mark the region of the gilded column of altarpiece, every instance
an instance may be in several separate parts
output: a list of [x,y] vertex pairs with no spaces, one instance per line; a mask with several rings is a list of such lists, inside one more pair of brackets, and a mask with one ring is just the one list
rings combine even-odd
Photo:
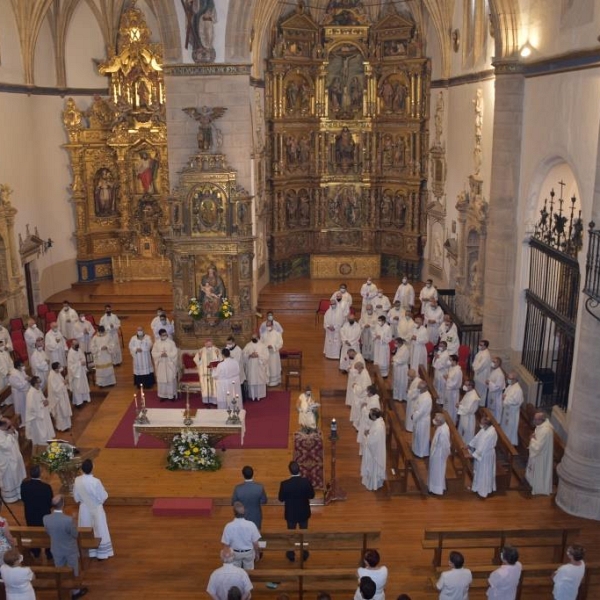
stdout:
[[266,100],[269,134],[271,214],[269,234],[271,279],[276,281],[309,273],[310,257],[320,254],[380,255],[382,275],[407,273],[413,278],[419,278],[424,243],[428,136],[427,125],[430,66],[422,51],[414,23],[399,15],[391,2],[375,23],[369,21],[362,2],[355,0],[331,0],[321,22],[317,23],[302,3],[290,14],[281,19],[274,34],[274,44],[267,70]]
[[169,190],[164,88],[162,69],[162,52],[159,46],[150,42],[150,34],[141,11],[134,5],[122,14],[116,52],[99,66],[99,72],[110,77],[109,98],[95,97],[89,109],[81,112],[72,98],[68,99],[62,116],[69,140],[65,147],[69,154],[73,178],[70,191],[75,210],[78,274],[81,282],[113,278],[117,281],[142,280],[169,280],[170,266],[165,258],[161,232],[168,224],[167,194]]

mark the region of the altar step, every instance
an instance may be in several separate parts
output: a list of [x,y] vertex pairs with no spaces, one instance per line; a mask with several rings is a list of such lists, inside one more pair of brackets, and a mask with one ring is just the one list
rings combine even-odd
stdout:
[[210,498],[156,498],[153,503],[152,508],[152,512],[154,516],[174,516],[185,517],[210,516],[213,508],[213,500]]

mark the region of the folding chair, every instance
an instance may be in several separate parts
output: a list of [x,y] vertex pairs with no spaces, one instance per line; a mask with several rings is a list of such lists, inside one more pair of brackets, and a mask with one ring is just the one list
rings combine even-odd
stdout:
[[25,326],[22,318],[18,317],[19,318],[11,318],[9,323],[9,327],[10,331],[23,331],[25,330]]
[[302,390],[301,376],[302,378],[302,357],[303,355],[301,350],[287,350],[287,364],[285,372],[285,389],[288,390],[291,382],[297,382],[298,388]]

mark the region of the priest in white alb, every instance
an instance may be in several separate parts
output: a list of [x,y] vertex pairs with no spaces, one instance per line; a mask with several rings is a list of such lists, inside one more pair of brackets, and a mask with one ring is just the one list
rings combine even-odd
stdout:
[[90,352],[90,342],[95,333],[95,329],[92,323],[86,319],[85,315],[82,314],[74,325],[73,330],[74,339],[78,340],[81,349],[84,354]]
[[384,485],[386,478],[386,445],[385,441],[386,431],[385,423],[382,417],[382,412],[376,408],[372,408],[369,413],[369,417],[370,425],[365,439],[362,457],[361,468],[361,479],[363,484],[367,490],[375,491]]
[[48,331],[45,336],[45,349],[51,363],[58,361],[62,368],[66,366],[66,361],[67,349],[66,342],[64,337],[58,328],[58,324],[56,322],[52,322]]
[[41,381],[41,388],[45,389],[47,380],[50,369],[50,361],[47,354],[44,349],[44,342],[43,338],[39,338],[36,342],[34,351],[32,353],[30,359],[30,366],[32,375],[39,377]]
[[326,358],[331,359],[339,360],[341,348],[341,342],[340,331],[342,326],[346,320],[346,313],[343,305],[339,307],[335,300],[330,300],[330,307],[326,312],[324,316],[323,323],[325,334],[324,348],[323,352]]
[[436,413],[433,419],[433,425],[436,427],[431,443],[428,471],[428,488],[430,493],[438,495],[443,495],[446,489],[446,471],[447,461],[451,448],[449,427],[442,413]]
[[500,423],[502,414],[502,398],[503,392],[506,386],[506,382],[504,373],[502,369],[502,361],[500,357],[497,356],[492,359],[491,366],[491,371],[489,377],[486,381],[488,391],[487,394],[487,406],[493,414],[497,422]]
[[72,411],[66,383],[61,371],[61,367],[58,362],[54,362],[48,378],[47,395],[50,412],[54,420],[55,426],[58,431],[68,431],[71,427],[71,423]]
[[468,447],[474,459],[474,474],[471,490],[484,498],[496,490],[496,453],[497,433],[490,420],[484,415],[481,419],[481,428],[475,437],[469,442]]
[[479,396],[474,388],[474,384],[472,380],[465,380],[462,388],[465,393],[459,404],[457,412],[459,418],[458,431],[467,446],[474,436],[476,423],[475,415],[479,407]]
[[444,340],[447,344],[448,350],[450,354],[458,354],[460,345],[460,340],[457,327],[453,321],[451,316],[445,313],[442,324],[439,329],[440,337],[440,341]]
[[377,323],[377,316],[374,311],[372,305],[368,305],[362,314],[359,323],[361,330],[361,353],[364,359],[371,361],[373,360],[373,335],[372,333]]
[[121,323],[119,318],[112,311],[111,305],[105,305],[105,313],[100,320],[100,325],[104,327],[112,342],[111,350],[112,354],[113,365],[120,365],[122,362],[122,357],[120,333]]
[[421,305],[421,314],[425,315],[427,307],[432,300],[438,301],[438,292],[433,283],[432,279],[427,279],[426,284],[421,290],[419,296],[420,301]]
[[380,398],[375,385],[368,385],[366,392],[366,397],[360,401],[360,413],[357,431],[357,441],[359,445],[359,455],[362,456],[367,434],[372,422],[369,418],[370,411],[374,408],[381,410]]
[[55,438],[55,431],[53,426],[49,408],[49,403],[41,389],[41,380],[37,377],[33,376],[31,379],[31,387],[27,393],[25,419],[25,436],[31,441],[33,445],[46,445],[49,440]]
[[415,303],[415,294],[414,287],[408,281],[407,277],[405,276],[398,287],[394,297],[394,303],[398,300],[400,300],[402,308],[408,311],[412,312],[412,309]]
[[80,348],[78,340],[75,338],[67,355],[67,368],[69,387],[72,393],[72,404],[77,407],[81,407],[83,403],[91,401],[89,384],[87,376],[87,371],[86,360],[83,352]]
[[428,337],[427,330],[423,325],[421,316],[414,319],[415,326],[414,326],[411,338],[411,352],[410,367],[418,372],[421,365],[427,370],[427,349]]
[[65,339],[68,340],[74,339],[73,327],[78,318],[77,312],[71,307],[69,302],[66,299],[63,303],[63,308],[59,313],[57,318],[58,326]]
[[354,348],[349,348],[347,352],[349,369],[348,367],[348,376],[346,390],[345,403],[348,407],[352,405],[352,386],[357,376],[357,372],[354,365],[358,362],[364,363],[364,359],[361,353],[356,351]]
[[205,345],[194,356],[194,361],[197,367],[202,396],[202,400],[204,404],[217,404],[216,391],[216,387],[212,375],[212,369],[216,367],[216,363],[222,360],[221,352],[213,343],[212,339],[205,340]]
[[439,342],[439,333],[440,327],[443,321],[444,315],[442,308],[438,304],[437,300],[432,298],[427,304],[423,317],[425,326],[427,327],[429,342],[435,345]]
[[154,361],[155,372],[157,384],[157,394],[161,402],[165,400],[175,401],[177,397],[178,350],[173,340],[168,337],[168,332],[164,329],[159,329],[159,339],[155,341],[152,350],[152,357]]
[[240,371],[238,362],[231,357],[229,349],[225,348],[221,351],[223,359],[213,370],[212,375],[216,385],[217,409],[226,409],[230,407],[233,399],[236,399],[238,408],[242,409],[242,397],[240,379]]
[[419,385],[423,380],[418,375],[414,369],[408,369],[408,376],[407,401],[405,416],[405,428],[407,432],[413,432],[413,422],[412,417],[418,398],[420,394]]
[[258,333],[254,333],[249,343],[243,348],[243,356],[248,388],[248,398],[252,401],[259,401],[267,395],[266,389],[269,376],[269,352],[267,348],[259,338]]
[[11,420],[5,417],[0,417],[0,486],[2,501],[8,503],[17,502],[20,498],[20,486],[26,474],[23,458],[20,451],[18,433],[13,426]]
[[378,318],[378,322],[373,331],[374,360],[374,364],[379,367],[382,377],[387,377],[389,372],[390,356],[390,348],[389,344],[392,339],[392,333],[391,328],[386,321],[386,317],[381,314]]
[[432,403],[432,398],[425,381],[420,381],[418,387],[419,395],[413,410],[411,417],[413,424],[413,428],[412,451],[414,455],[421,458],[429,456],[430,448],[430,430]]
[[529,445],[529,457],[526,470],[526,476],[527,480],[531,486],[533,495],[548,495],[552,493],[553,485],[553,464],[554,430],[545,413],[538,410],[535,414],[533,422],[535,426],[535,430],[531,438]]
[[366,311],[366,307],[370,304],[372,304],[372,300],[376,297],[378,289],[376,285],[373,282],[371,277],[368,277],[366,282],[361,286],[360,293],[362,298],[361,317]]
[[511,442],[514,446],[518,445],[519,440],[518,435],[520,412],[520,408],[524,400],[523,391],[518,381],[516,372],[509,372],[506,380],[507,386],[504,391],[502,398],[502,410],[501,427]]
[[100,325],[97,333],[92,339],[90,345],[90,350],[94,358],[95,374],[95,382],[98,387],[108,387],[116,384],[116,380],[113,362],[113,351],[114,341],[105,330],[104,326]]
[[269,375],[268,386],[273,387],[281,384],[282,376],[282,371],[280,351],[283,346],[283,342],[282,335],[274,327],[272,323],[267,322],[266,332],[261,335],[261,340],[268,350],[269,356]]
[[488,340],[481,339],[478,345],[478,351],[473,359],[472,368],[474,375],[474,380],[475,388],[480,398],[480,405],[485,406],[488,388],[487,387],[487,382],[489,378],[492,366],[491,367],[492,360],[490,352],[488,348],[489,344]]
[[128,347],[133,360],[133,365],[134,385],[139,388],[142,384],[145,389],[149,389],[153,387],[155,383],[155,378],[151,352],[153,346],[153,342],[151,337],[145,333],[142,327],[138,327],[135,335],[130,339]]
[[434,374],[433,384],[438,396],[437,403],[439,404],[443,404],[445,394],[446,382],[446,376],[451,365],[450,354],[448,351],[446,342],[440,341],[436,349],[432,363]]
[[350,414],[350,420],[355,428],[358,430],[361,413],[361,406],[367,402],[367,389],[371,386],[372,380],[363,362],[356,361],[354,365],[357,374],[352,386],[352,402]]
[[463,377],[462,369],[458,363],[458,357],[455,353],[450,356],[450,367],[445,376],[445,392],[443,404],[444,405],[444,409],[450,416],[454,424],[456,424],[457,415],[457,411],[459,400],[460,389],[462,385]]
[[395,341],[396,349],[392,359],[393,387],[392,393],[394,400],[401,401],[406,400],[408,383],[408,366],[410,357],[410,353],[407,345],[402,338],[398,337]]
[[339,369],[342,371],[347,372],[349,368],[349,364],[347,351],[351,348],[355,349],[358,353],[360,349],[361,329],[359,324],[356,320],[354,314],[350,313],[347,318],[346,322],[341,326],[340,333],[341,347]]
[[406,313],[406,311],[401,307],[399,299],[394,304],[389,311],[387,315],[387,321],[390,326],[392,330],[392,335],[394,339],[398,337],[398,326],[400,322],[403,318]]

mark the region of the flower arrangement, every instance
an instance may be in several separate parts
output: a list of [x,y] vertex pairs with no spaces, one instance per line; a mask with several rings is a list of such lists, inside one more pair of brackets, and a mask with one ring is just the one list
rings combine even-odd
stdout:
[[223,298],[223,299],[218,315],[220,319],[228,319],[233,316],[234,312],[231,302],[227,298]]
[[188,430],[182,430],[181,433],[176,435],[173,440],[167,461],[167,469],[172,470],[200,470],[215,471],[220,469],[221,465],[220,457],[217,454],[215,449],[210,446],[208,435]]
[[69,463],[74,458],[74,449],[72,446],[58,442],[51,442],[43,453],[37,457],[37,461],[47,466],[50,472],[59,471]]
[[197,320],[201,319],[202,315],[202,307],[200,303],[197,298],[194,297],[190,299],[188,307],[188,314],[193,318]]

